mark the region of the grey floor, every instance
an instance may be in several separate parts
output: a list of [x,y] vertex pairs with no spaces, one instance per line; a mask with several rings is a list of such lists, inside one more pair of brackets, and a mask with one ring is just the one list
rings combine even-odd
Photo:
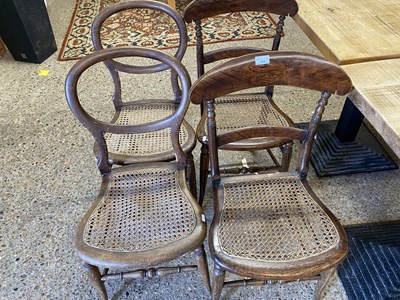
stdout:
[[[65,76],[75,61],[59,62],[55,53],[41,65],[17,62],[8,53],[0,61],[0,102],[1,153],[0,250],[0,299],[95,299],[96,295],[86,276],[81,269],[79,260],[74,251],[74,239],[76,225],[96,194],[100,180],[92,150],[92,139],[88,132],[78,123],[67,106],[63,88]],[[311,169],[309,181],[324,202],[345,225],[400,219],[400,189],[399,170],[394,171],[325,178],[317,178]],[[208,299],[207,293],[196,273],[182,276],[173,276],[151,281],[141,281],[115,282],[107,285],[110,299]],[[229,289],[223,291],[222,299],[310,299],[316,282],[305,282],[263,287]],[[306,121],[316,99],[311,94],[277,88],[276,99],[280,106],[291,115],[295,122]],[[49,12],[57,44],[59,48],[70,20],[75,1],[49,0]],[[93,85],[86,92],[88,107],[103,116],[110,107],[108,86],[101,83],[101,78],[92,78],[87,81]],[[288,19],[282,49],[319,53],[292,21]],[[135,92],[154,95],[168,87],[166,77],[160,77],[150,81],[137,81],[133,84]],[[335,276],[322,299],[347,299],[339,278]],[[329,119],[337,118],[343,104],[343,99],[333,97],[324,118]],[[193,80],[195,79],[195,47],[189,47],[184,60]],[[198,119],[198,107],[191,107],[187,117],[194,125]],[[209,188],[205,205],[207,220],[211,220],[211,197]],[[38,76],[38,70],[50,70],[47,77]],[[257,45],[266,41],[254,40],[249,43]],[[226,154],[227,161],[233,157]]]

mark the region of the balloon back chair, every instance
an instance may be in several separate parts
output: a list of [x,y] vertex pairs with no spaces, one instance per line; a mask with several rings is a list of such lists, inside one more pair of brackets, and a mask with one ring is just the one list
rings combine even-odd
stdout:
[[[350,79],[341,68],[323,59],[316,56],[292,52],[275,51],[255,54],[249,54],[229,61],[209,71],[194,83],[190,92],[191,101],[196,104],[207,103],[207,128],[210,152],[212,182],[214,191],[215,211],[209,234],[210,251],[214,262],[214,272],[212,276],[212,299],[219,299],[223,287],[246,285],[258,285],[277,282],[286,282],[311,279],[318,279],[315,297],[319,299],[322,291],[338,265],[346,255],[348,250],[348,243],[346,235],[340,223],[315,194],[307,181],[310,153],[316,131],[329,98],[331,94],[346,95],[352,87]],[[278,85],[320,91],[321,95],[314,111],[307,129],[301,129],[285,126],[262,125],[237,129],[226,133],[220,133],[218,124],[220,120],[214,107],[216,98],[245,89],[260,86],[276,86]],[[267,137],[274,139],[299,140],[302,144],[296,171],[265,174],[253,174],[229,176],[221,176],[219,164],[218,149],[229,143],[258,137]],[[225,282],[226,271],[243,276],[244,280]],[[300,99],[296,99],[300,107],[304,106]]]
[[[208,269],[203,244],[206,234],[205,219],[201,208],[188,188],[186,177],[187,157],[179,142],[180,128],[189,104],[188,91],[190,84],[189,75],[179,60],[159,51],[142,48],[123,47],[98,51],[82,59],[74,65],[67,76],[65,87],[67,101],[72,111],[80,122],[88,129],[95,139],[98,149],[98,166],[102,180],[98,195],[78,226],[76,241],[76,247],[84,268],[101,299],[108,299],[104,282],[116,279],[129,279],[152,278],[175,273],[198,270],[207,288],[209,288]],[[142,57],[169,68],[176,74],[181,85],[181,99],[170,115],[159,120],[154,120],[141,124],[137,122],[126,124],[100,121],[84,109],[78,96],[79,80],[82,74],[91,67],[102,62],[109,62],[122,57]],[[138,162],[127,165],[111,167],[109,156],[107,134],[119,135],[152,133],[159,130],[168,130],[170,146],[176,160],[165,162],[163,154],[147,162]],[[198,265],[160,268],[158,266],[194,251]]]
[[[106,64],[113,79],[114,87],[113,103],[115,108],[115,114],[111,122],[117,124],[128,124],[145,122],[152,118],[156,120],[165,117],[175,110],[181,99],[182,95],[178,82],[172,69],[171,73],[171,82],[173,89],[174,99],[132,99],[132,95],[123,96],[120,73],[153,73],[166,70],[166,66],[162,64],[154,65],[150,67],[140,66],[135,66],[115,61],[107,61]],[[151,133],[131,134],[119,134],[109,133],[106,137],[108,147],[110,163],[122,165],[153,160],[161,160],[169,161],[175,159],[174,152],[170,146],[170,138],[166,129]],[[149,19],[149,23],[154,23],[154,26],[158,26],[161,18],[165,16],[166,21],[175,24],[179,36],[176,51],[174,55],[180,61],[185,54],[188,40],[185,22],[180,14],[175,10],[162,2],[142,0],[124,2],[111,6],[101,11],[94,20],[91,31],[92,39],[95,50],[100,50],[108,46],[103,44],[103,33],[107,31],[107,26],[111,26],[112,30],[117,35],[120,28],[114,24],[110,24],[110,17],[118,13],[123,16],[134,10],[149,10],[157,13],[157,18]],[[196,142],[195,132],[184,119],[178,136],[184,152],[188,155],[189,166],[192,170],[188,172],[191,182],[191,188],[196,195],[195,175],[193,157],[191,153],[195,146]],[[131,32],[119,32],[121,39]],[[95,143],[94,151],[98,155],[98,147]],[[121,45],[128,45],[128,41],[123,41]]]
[[[270,0],[263,1],[253,0],[194,0],[184,9],[184,18],[187,23],[195,22],[197,50],[197,67],[198,77],[204,74],[206,65],[247,54],[279,49],[286,16],[294,16],[298,10],[298,6],[295,0],[286,0],[282,1]],[[207,18],[227,13],[237,13],[240,12],[244,13],[253,12],[272,13],[280,16],[276,28],[272,48],[258,48],[250,46],[241,46],[229,47],[229,43],[225,43],[216,50],[206,51],[203,42],[202,21]],[[272,98],[273,86],[269,86],[262,92],[244,93],[224,96],[215,100],[216,108],[220,117],[218,124],[219,132],[255,125],[265,124],[287,126],[294,126],[293,122],[276,104]],[[271,166],[257,166],[238,168],[226,168],[223,172],[248,172],[275,169],[287,171],[289,167],[292,152],[291,148],[292,142],[277,138],[273,140],[269,139],[253,139],[224,145],[223,149],[234,151],[252,151],[266,149],[274,162]],[[200,189],[199,202],[202,203],[205,193],[209,167],[208,143],[205,123],[206,117],[204,105],[201,106],[202,117],[196,131],[197,137],[202,145],[200,160]],[[278,146],[283,154],[280,164],[270,149]],[[252,45],[253,41],[251,40],[245,43]]]

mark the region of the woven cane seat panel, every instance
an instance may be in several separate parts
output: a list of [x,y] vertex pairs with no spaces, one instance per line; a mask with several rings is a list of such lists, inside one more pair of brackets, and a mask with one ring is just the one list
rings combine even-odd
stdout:
[[122,172],[111,175],[109,186],[105,194],[89,218],[85,226],[83,239],[89,245],[95,248],[117,252],[135,252],[158,248],[188,236],[193,230],[196,224],[195,214],[191,205],[179,186],[176,170],[158,168],[157,169]]
[[229,255],[246,259],[270,261],[291,261],[306,258],[329,250],[339,242],[339,235],[334,224],[319,205],[314,201],[305,189],[298,177],[292,176],[286,178],[264,179],[251,182],[229,183],[224,184],[224,207],[219,232],[219,241],[224,252]]
[[[106,133],[105,138],[109,151],[112,153],[124,155],[148,155],[164,153],[164,152],[171,151],[172,147],[170,134],[171,130],[168,128],[166,129],[152,132],[137,134],[118,134]],[[147,123],[165,118],[171,115],[175,109],[174,105],[166,103],[167,104],[141,105],[123,107],[118,118],[115,123],[121,125],[135,125]],[[179,141],[182,146],[188,139],[188,132],[185,126],[181,126],[179,133]]]
[[267,97],[263,94],[250,94],[248,95],[237,95],[226,97],[217,98],[216,101],[217,127],[218,133],[224,133],[236,129],[251,126],[264,125],[266,124],[271,125],[290,126],[286,120],[271,104]]

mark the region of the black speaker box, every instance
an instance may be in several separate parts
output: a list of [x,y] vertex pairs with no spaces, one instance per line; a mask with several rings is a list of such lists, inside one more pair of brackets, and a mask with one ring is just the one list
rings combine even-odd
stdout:
[[57,50],[57,48],[44,0],[0,0],[0,35],[15,60],[28,62],[41,63]]

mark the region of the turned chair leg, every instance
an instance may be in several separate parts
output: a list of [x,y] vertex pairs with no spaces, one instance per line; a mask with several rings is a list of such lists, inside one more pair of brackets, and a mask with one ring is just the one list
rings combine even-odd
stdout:
[[101,300],[107,300],[107,294],[104,282],[101,279],[101,274],[99,268],[88,263],[83,261],[82,264],[83,268],[87,274],[89,278],[91,283],[96,289]]
[[324,272],[321,273],[320,278],[317,282],[317,284],[314,293],[314,299],[319,300],[321,299],[322,293],[324,289],[327,285],[329,281],[332,277],[335,272],[336,268],[331,268],[333,269],[329,269]]
[[195,166],[193,156],[190,152],[187,156],[188,167],[187,168],[187,181],[191,192],[196,199],[197,197],[196,176],[195,170]]
[[211,292],[211,290],[209,274],[207,259],[204,248],[204,245],[201,245],[200,247],[195,250],[195,253],[198,269],[201,277],[203,281],[208,292]]
[[225,274],[227,272],[220,267],[214,263],[214,272],[212,278],[212,287],[211,292],[212,300],[219,300],[222,290],[224,284]]
[[281,147],[280,147],[282,154],[282,159],[280,171],[283,172],[287,172],[289,169],[291,159],[292,155],[293,146],[293,142],[290,142]]
[[209,156],[208,145],[202,145],[201,149],[200,160],[200,183],[199,202],[200,206],[201,206],[204,200],[207,182],[208,177],[209,161]]

